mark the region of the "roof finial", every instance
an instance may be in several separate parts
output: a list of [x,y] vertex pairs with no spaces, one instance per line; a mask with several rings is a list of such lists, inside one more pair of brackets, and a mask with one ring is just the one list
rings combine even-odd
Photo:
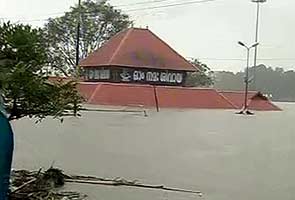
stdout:
[[149,26],[146,26],[146,29],[149,29]]

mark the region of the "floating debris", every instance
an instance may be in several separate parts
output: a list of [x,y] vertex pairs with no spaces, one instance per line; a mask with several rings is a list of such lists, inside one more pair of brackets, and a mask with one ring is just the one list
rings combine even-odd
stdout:
[[143,184],[136,181],[131,181],[121,178],[109,179],[90,176],[72,175],[67,175],[62,172],[62,170],[54,168],[51,168],[44,172],[40,169],[39,171],[32,172],[24,170],[14,171],[12,173],[11,186],[11,200],[76,200],[83,200],[87,198],[87,196],[76,192],[66,191],[62,190],[65,183],[87,184],[96,185],[112,186],[117,187],[119,186],[124,187],[133,187],[145,189],[159,190],[175,192],[188,193],[195,194],[202,198],[203,192],[199,191],[177,188],[168,187],[163,185],[157,185]]
[[86,195],[71,191],[63,191],[62,188],[65,183],[65,178],[68,178],[60,169],[51,168],[44,172],[40,169],[39,171],[32,171],[34,172],[24,170],[12,171],[11,180],[11,188],[10,199],[13,200],[41,200],[39,199],[46,200],[82,200],[86,199]]

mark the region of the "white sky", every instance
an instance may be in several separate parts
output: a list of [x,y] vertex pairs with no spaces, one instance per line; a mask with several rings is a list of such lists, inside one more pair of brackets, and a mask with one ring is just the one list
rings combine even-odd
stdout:
[[[187,5],[170,8],[163,8],[150,10],[127,12],[135,22],[136,26],[141,27],[148,27],[177,51],[185,57],[192,57],[199,58],[202,62],[206,63],[214,70],[223,70],[238,71],[242,70],[245,65],[245,61],[231,59],[244,59],[246,56],[246,50],[236,44],[238,40],[242,41],[248,44],[254,43],[256,11],[256,5],[249,0],[217,0],[217,1],[198,4]],[[272,59],[270,60],[259,60],[257,64],[262,63],[275,67],[282,67],[287,70],[290,69],[295,69],[295,54],[294,50],[295,44],[295,15],[294,11],[295,5],[295,0],[269,0],[261,6],[260,25],[260,44],[258,54],[258,59]],[[14,21],[21,20],[44,19],[52,14],[67,11],[70,6],[75,4],[79,0],[0,0],[0,18],[7,18]],[[146,4],[134,6],[120,7],[123,11],[138,8],[175,3],[189,2],[194,0],[167,0],[163,2],[151,4]],[[119,5],[148,1],[152,0],[110,0],[111,5]],[[34,25],[41,25],[43,21],[29,21]]]

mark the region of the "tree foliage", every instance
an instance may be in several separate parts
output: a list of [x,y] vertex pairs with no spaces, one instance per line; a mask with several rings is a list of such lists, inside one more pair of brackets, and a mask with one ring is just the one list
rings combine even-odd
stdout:
[[233,73],[235,72],[225,71],[217,71],[219,72],[215,72],[215,79],[214,86],[216,89],[223,90],[228,90],[239,91],[244,90],[244,74],[243,72]]
[[4,100],[9,117],[10,120],[17,119],[25,116],[36,117],[41,119],[49,115],[56,117],[60,117],[67,113],[73,113],[71,110],[75,109],[75,114],[78,108],[77,106],[80,101],[80,98],[76,91],[75,81],[70,81],[66,83],[58,82],[55,83],[49,82],[42,72],[42,68],[49,64],[45,46],[45,38],[42,30],[38,29],[34,29],[27,25],[5,23],[0,25],[0,83],[1,95]]
[[186,85],[186,86],[195,87],[209,87],[213,85],[214,81],[213,75],[213,71],[205,64],[196,59],[194,59],[190,61],[198,70],[199,71],[189,73],[187,74]]
[[50,56],[52,60],[52,64],[56,66],[64,66],[67,70],[72,69],[75,64],[75,58],[78,19],[81,25],[80,30],[80,58],[85,58],[88,54],[96,49],[118,32],[128,27],[132,24],[128,15],[123,14],[120,10],[115,9],[110,5],[108,4],[106,0],[100,1],[84,0],[79,8],[78,5],[71,7],[70,11],[65,13],[63,16],[55,18],[49,19],[48,23],[45,26],[44,31],[46,34],[49,45],[48,47]]
[[[295,101],[295,91],[293,87],[295,86],[295,71],[292,70],[286,71],[282,68],[276,68],[268,67],[264,65],[260,65],[256,67],[256,83],[255,90],[261,91],[265,94],[270,95],[273,99],[277,101]],[[233,73],[231,72],[215,72],[216,78],[214,87],[221,90],[244,90],[244,72]],[[250,82],[250,89],[254,89],[253,83],[254,82]],[[249,69],[249,73],[252,74],[254,70],[253,67]]]

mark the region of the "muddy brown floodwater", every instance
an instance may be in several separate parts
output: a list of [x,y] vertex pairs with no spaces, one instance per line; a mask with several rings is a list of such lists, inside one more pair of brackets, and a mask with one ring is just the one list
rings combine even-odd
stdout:
[[[93,175],[108,178],[122,177],[144,183],[155,184],[163,184],[167,186],[203,191],[204,195],[202,199],[213,200],[295,200],[295,194],[295,104],[285,104],[278,104],[283,108],[284,112],[256,112],[256,116],[237,116],[230,110],[163,110],[159,113],[148,111],[149,116],[144,118],[142,114],[89,112],[83,113],[82,118],[68,118],[62,123],[49,119],[36,125],[33,120],[25,119],[14,122],[14,126],[16,142],[14,162],[14,168],[37,169],[41,167],[48,168],[53,162],[56,167],[64,168],[67,173]],[[200,198],[195,195],[120,187],[109,187],[71,184],[66,187],[72,190],[78,190],[89,195],[89,199],[102,200],[190,200]]]

